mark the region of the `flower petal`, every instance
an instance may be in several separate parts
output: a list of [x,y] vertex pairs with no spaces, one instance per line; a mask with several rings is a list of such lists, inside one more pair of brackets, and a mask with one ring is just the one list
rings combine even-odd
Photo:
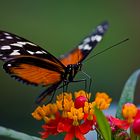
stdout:
[[75,137],[80,140],[86,140],[86,139],[83,134],[80,130],[78,126],[76,127],[75,128]]
[[73,140],[73,139],[75,135],[75,129],[73,127],[65,136],[64,140]]
[[72,124],[72,120],[68,119],[64,119],[60,121],[57,127],[57,131],[60,133],[61,132],[69,132],[70,131],[72,126],[74,126]]
[[88,120],[87,119],[84,123],[79,126],[79,128],[82,134],[86,134],[87,133],[91,130],[93,130],[93,127],[94,121]]
[[126,120],[121,120],[112,116],[109,116],[108,118],[112,126],[113,125],[114,125],[121,129],[123,129],[127,130],[130,125]]

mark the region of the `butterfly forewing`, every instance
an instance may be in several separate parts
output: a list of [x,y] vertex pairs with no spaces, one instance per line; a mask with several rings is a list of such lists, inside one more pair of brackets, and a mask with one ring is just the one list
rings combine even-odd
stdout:
[[80,62],[81,63],[88,55],[92,50],[93,49],[94,49],[97,44],[97,43],[101,41],[103,36],[107,30],[108,28],[108,23],[106,22],[104,22],[98,26],[97,27],[95,31],[93,32],[88,36],[78,45],[72,50],[68,53],[64,55],[62,55],[59,59],[66,67],[69,64],[76,64]]
[[22,56],[25,55],[25,56],[27,55],[36,56],[40,58],[48,59],[55,62],[60,64],[61,65],[62,65],[57,58],[54,57],[54,56],[44,49],[35,44],[30,41],[27,40],[23,38],[8,32],[2,31],[0,31],[0,59],[4,61],[7,61],[12,58],[15,58],[22,55]]

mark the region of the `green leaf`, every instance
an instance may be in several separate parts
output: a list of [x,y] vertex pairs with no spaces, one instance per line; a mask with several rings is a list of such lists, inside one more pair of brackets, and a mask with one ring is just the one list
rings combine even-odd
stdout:
[[129,78],[125,84],[125,85],[120,98],[117,111],[116,113],[116,117],[120,119],[123,119],[122,112],[121,114],[122,110],[122,106],[126,103],[128,102],[133,103],[134,99],[134,95],[136,87],[137,81],[138,83],[138,78],[140,75],[140,70],[138,70],[134,72]]
[[27,134],[20,132],[7,128],[0,126],[0,136],[2,136],[6,137],[10,139],[11,137],[11,139],[20,140],[41,140],[41,139],[37,137],[31,136]]
[[95,106],[94,110],[95,108],[95,114],[97,121],[98,126],[104,139],[105,140],[111,140],[111,130],[108,122],[105,116],[102,111],[101,111],[97,108]]

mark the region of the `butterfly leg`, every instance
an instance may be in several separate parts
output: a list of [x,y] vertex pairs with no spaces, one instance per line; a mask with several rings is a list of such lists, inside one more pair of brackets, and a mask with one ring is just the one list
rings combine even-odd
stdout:
[[86,73],[87,72],[81,71],[89,80],[89,85],[88,92],[90,92],[92,82],[92,78]]
[[[86,73],[84,71],[80,71],[87,77],[87,78],[83,79],[82,79],[75,81],[71,81],[74,82],[85,82],[85,91],[87,91],[88,91],[88,93],[90,92],[92,80],[90,76]],[[87,79],[88,77],[89,81],[89,85],[88,90],[87,89]],[[89,100],[88,95],[86,95],[88,100]]]
[[[62,92],[63,97],[62,104],[62,108],[64,108],[64,95],[65,97],[64,93],[67,91],[69,82],[65,81],[63,81],[63,86],[62,84],[63,90],[63,94]],[[60,86],[60,88],[61,88],[61,87]]]
[[49,87],[45,90],[37,97],[36,102],[38,104],[39,104],[46,99],[47,96],[52,94],[53,91],[53,94],[49,102],[49,104],[52,100],[55,94],[55,92],[60,83],[61,82],[57,83]]
[[87,79],[80,79],[78,80],[74,80],[71,82],[84,82],[85,88],[85,92],[87,88]]
[[59,89],[60,89],[68,85],[66,84],[64,84],[56,88]]
[[[87,88],[87,79],[79,79],[81,80],[71,81],[74,82],[85,82],[85,91],[88,91],[86,90]],[[88,100],[89,101],[88,95],[86,93],[86,97]]]
[[57,89],[63,88],[63,92],[67,92],[69,82],[65,81],[64,80],[62,86],[58,87]]

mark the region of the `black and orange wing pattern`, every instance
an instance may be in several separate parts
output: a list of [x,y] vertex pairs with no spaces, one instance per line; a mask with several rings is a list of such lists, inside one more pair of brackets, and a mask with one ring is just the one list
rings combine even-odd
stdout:
[[25,39],[13,34],[4,31],[0,31],[0,59],[4,61],[5,61],[5,63],[3,67],[6,71],[8,73],[13,77],[14,77],[19,80],[23,81],[28,84],[41,85],[45,86],[53,84],[59,82],[61,79],[62,70],[64,72],[65,67],[60,61],[47,51],[43,49],[37,45]]
[[62,80],[62,76],[61,76],[64,72],[64,67],[58,64],[60,63],[55,63],[52,61],[45,59],[40,58],[33,56],[20,56],[16,58],[8,61],[3,65],[3,67],[7,73],[9,73],[12,77],[16,77],[15,78],[23,81],[29,84],[40,85],[46,86],[51,85],[55,83],[59,82]]
[[97,26],[95,30],[96,31],[93,31],[90,35],[83,39],[83,41],[72,50],[66,54],[61,56],[60,56],[59,60],[66,66],[69,64],[77,64],[79,62],[81,63],[89,54],[95,47],[97,44],[97,43],[101,41],[103,36],[107,30],[108,28],[108,22],[103,22],[103,23]]

